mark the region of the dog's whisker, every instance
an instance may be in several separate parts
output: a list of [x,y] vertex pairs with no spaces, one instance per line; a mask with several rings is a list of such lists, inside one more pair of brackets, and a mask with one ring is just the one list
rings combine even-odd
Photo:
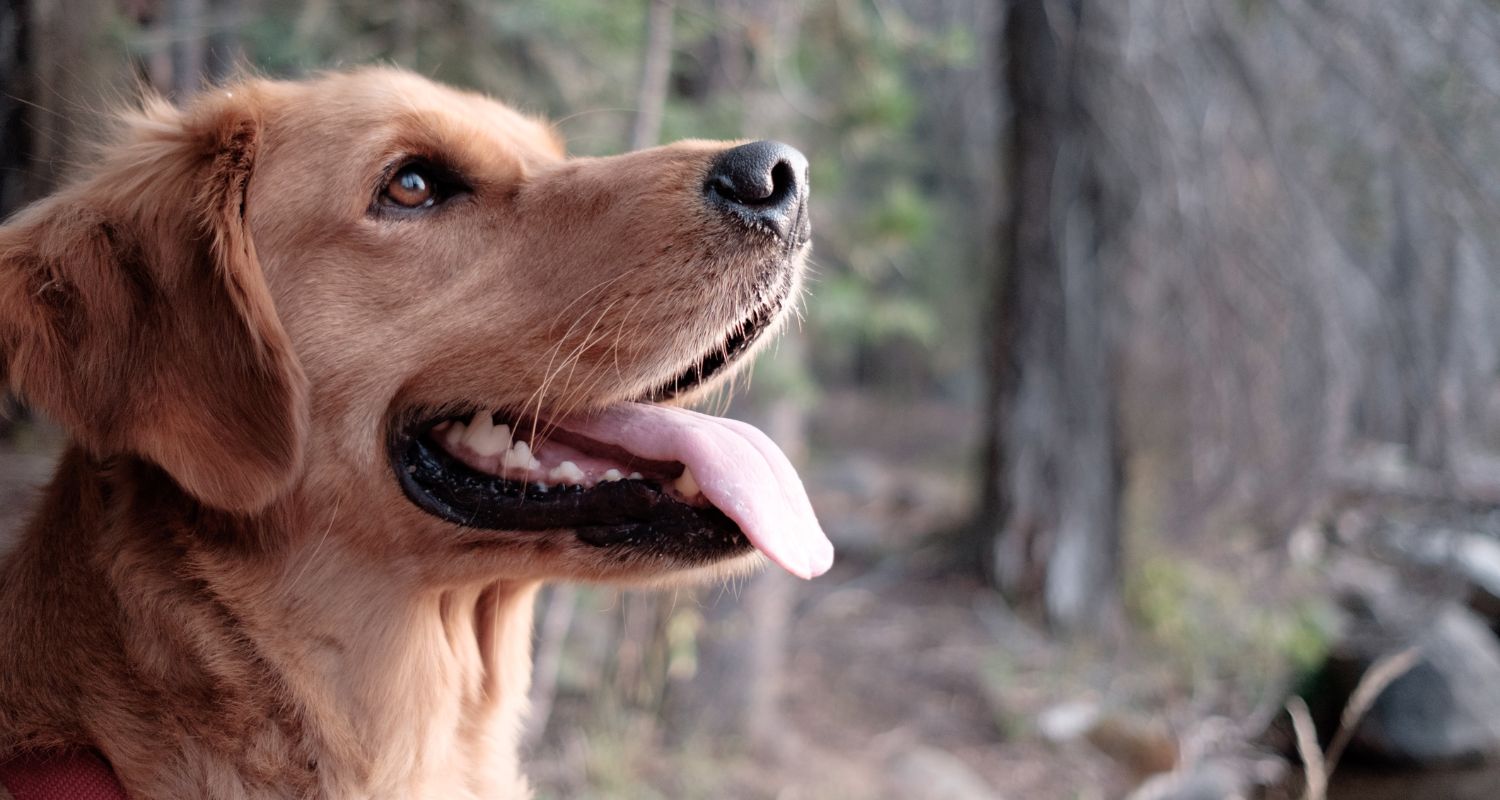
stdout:
[[594,322],[580,344],[576,346],[556,372],[550,372],[545,378],[537,396],[536,410],[532,417],[531,431],[534,442],[537,435],[537,431],[544,408],[542,404],[546,388],[564,369],[568,370],[568,376],[565,380],[561,395],[565,397],[573,396],[567,391],[571,384],[573,370],[592,341],[593,336],[599,325],[614,306],[620,302],[618,298],[593,314]]
[[617,380],[623,381],[624,375],[619,362],[619,347],[624,339],[625,333],[632,318],[643,302],[642,296],[638,295],[632,298],[631,304],[627,307],[617,328],[615,336],[611,346],[611,354]]
[[[553,365],[575,329],[589,316],[595,316],[597,325],[598,315],[591,313],[578,315],[550,350],[544,370],[544,379],[521,406],[520,410],[524,414],[528,409],[535,408],[535,416],[540,417],[545,407],[545,396],[549,383],[555,375]],[[559,316],[565,313],[578,303],[594,292],[600,291],[629,276],[640,268],[636,267],[625,271],[608,280],[600,282],[564,306]],[[532,432],[535,433],[537,420],[533,419]]]
[[313,549],[303,561],[300,570],[287,585],[288,594],[295,588],[314,562],[318,554],[327,540],[337,520],[344,496],[341,494],[335,497],[331,511],[329,521],[317,543]]

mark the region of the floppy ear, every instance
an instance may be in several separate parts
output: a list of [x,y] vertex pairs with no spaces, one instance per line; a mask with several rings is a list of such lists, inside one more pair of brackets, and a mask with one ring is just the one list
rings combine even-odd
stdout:
[[125,121],[123,137],[105,150],[107,161],[94,175],[27,210],[0,231],[0,382],[8,381],[22,397],[61,423],[75,439],[99,456],[131,454],[161,466],[186,491],[207,505],[233,512],[258,511],[287,489],[299,472],[306,431],[306,381],[277,315],[245,223],[245,195],[261,135],[253,91],[214,92],[182,112],[157,99]]

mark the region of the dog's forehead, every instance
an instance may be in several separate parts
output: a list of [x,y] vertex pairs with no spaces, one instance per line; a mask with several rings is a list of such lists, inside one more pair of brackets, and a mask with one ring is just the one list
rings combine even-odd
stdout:
[[303,85],[303,90],[315,96],[313,105],[297,104],[299,108],[317,108],[328,124],[314,127],[333,132],[355,133],[361,135],[380,134],[407,142],[419,141],[430,146],[471,152],[476,155],[493,155],[497,147],[511,157],[530,162],[551,162],[565,157],[564,143],[549,123],[520,112],[493,98],[444,86],[408,72],[391,69],[370,69],[332,75]]

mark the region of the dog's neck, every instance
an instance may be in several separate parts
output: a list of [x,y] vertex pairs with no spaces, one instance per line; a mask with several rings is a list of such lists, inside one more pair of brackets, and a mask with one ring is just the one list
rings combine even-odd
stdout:
[[269,626],[284,625],[286,619],[305,621],[291,641],[269,628],[262,632],[262,649],[269,652],[321,745],[319,777],[327,794],[336,797],[523,797],[527,793],[515,758],[530,679],[530,638],[535,584],[493,583],[417,593],[400,590],[401,576],[381,574],[311,539],[308,550],[287,560],[284,580],[277,586],[287,601],[263,620]]
[[[182,502],[162,503],[175,489],[139,479],[123,481],[76,451],[66,454],[36,520],[0,572],[0,654],[0,705],[0,753],[21,746],[86,745],[102,750],[127,788],[141,797],[526,797],[516,753],[530,677],[530,631],[536,584],[498,583],[416,591],[414,577],[396,574],[339,546],[347,537],[319,533],[338,521],[332,512],[306,508],[280,516],[324,526],[283,540],[292,544],[248,560],[220,521]],[[275,537],[263,527],[245,536]]]

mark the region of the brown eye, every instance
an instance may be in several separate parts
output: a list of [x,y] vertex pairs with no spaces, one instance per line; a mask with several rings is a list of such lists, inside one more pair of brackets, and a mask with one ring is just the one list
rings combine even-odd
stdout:
[[437,201],[436,183],[429,172],[420,165],[412,165],[403,168],[393,176],[385,187],[384,196],[388,201],[402,207],[412,209],[429,207]]

